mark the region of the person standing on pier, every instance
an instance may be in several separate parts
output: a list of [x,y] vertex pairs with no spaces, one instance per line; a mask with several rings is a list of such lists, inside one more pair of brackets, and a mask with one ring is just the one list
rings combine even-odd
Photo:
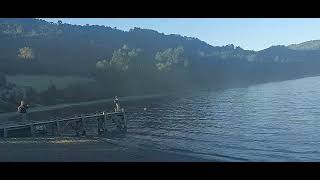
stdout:
[[120,111],[120,107],[118,98],[116,95],[114,100],[115,108],[115,112],[119,112]]
[[21,103],[19,107],[18,106],[18,111],[21,115],[21,117],[22,121],[26,121],[27,119],[27,110],[29,107],[30,106],[24,103],[26,102],[22,101],[21,102]]

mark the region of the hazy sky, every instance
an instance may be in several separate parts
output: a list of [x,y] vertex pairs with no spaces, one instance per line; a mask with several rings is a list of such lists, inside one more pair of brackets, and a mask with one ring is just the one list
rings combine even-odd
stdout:
[[179,34],[183,36],[196,37],[214,46],[218,46],[232,44],[239,46],[245,49],[256,50],[264,49],[273,45],[287,45],[311,40],[320,39],[320,18],[301,19],[295,18],[290,18],[286,19],[280,18],[252,18],[248,19],[244,18],[58,18],[40,18],[48,21],[55,22],[61,19],[64,23],[83,25],[87,24],[94,25],[103,25],[112,27],[116,27],[119,29],[128,31],[130,28],[138,27],[155,30],[167,34]]

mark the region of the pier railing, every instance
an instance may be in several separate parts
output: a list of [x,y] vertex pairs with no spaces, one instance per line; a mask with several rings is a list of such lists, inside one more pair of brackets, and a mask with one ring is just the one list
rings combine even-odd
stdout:
[[110,133],[115,131],[122,132],[126,132],[127,128],[127,125],[125,117],[125,112],[124,111],[120,112],[111,112],[113,113],[102,112],[93,114],[89,114],[59,119],[45,121],[39,122],[32,122],[21,125],[13,125],[7,126],[0,128],[0,136],[5,138],[10,137],[26,137],[30,136],[32,137],[44,135],[60,136],[65,135],[76,135],[78,136],[91,134],[94,135],[106,135]]

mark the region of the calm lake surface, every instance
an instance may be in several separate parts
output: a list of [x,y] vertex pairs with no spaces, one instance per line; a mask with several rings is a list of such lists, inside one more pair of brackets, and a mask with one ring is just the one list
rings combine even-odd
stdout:
[[[217,91],[207,91],[161,96],[130,100],[120,99],[121,104],[126,110],[128,125],[128,134],[124,137],[115,139],[124,144],[132,144],[147,148],[174,152],[215,161],[316,161],[320,161],[320,76],[293,80],[256,85],[245,88],[239,88]],[[95,104],[90,104],[80,107],[30,114],[32,120],[43,120],[50,116],[59,116],[81,112],[89,112],[112,109],[112,101]],[[143,111],[146,106],[147,110]]]
[[[178,95],[173,95],[136,102],[127,106],[123,104],[128,111],[127,115],[129,128],[127,137],[121,140],[130,143],[135,143],[145,147],[173,151],[210,160],[233,161],[320,161],[320,76],[293,80],[256,85],[246,88],[239,88],[213,92],[197,92]],[[142,111],[144,107],[148,107],[146,111]]]

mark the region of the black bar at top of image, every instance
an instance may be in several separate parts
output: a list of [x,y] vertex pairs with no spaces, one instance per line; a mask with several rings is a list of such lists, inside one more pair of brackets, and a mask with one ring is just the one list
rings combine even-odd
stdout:
[[240,17],[247,18],[275,18],[280,17],[285,18],[296,17],[294,18],[313,17],[320,17],[320,13],[315,2],[303,2],[297,3],[293,1],[289,2],[285,1],[238,1],[234,0],[228,1],[170,1],[166,0],[158,1],[128,1],[88,1],[80,3],[79,1],[55,1],[51,3],[23,1],[17,4],[15,1],[9,2],[7,0],[3,7],[9,7],[7,8],[2,8],[0,12],[0,17],[10,17],[43,18],[97,18],[101,17],[108,18],[161,18],[204,18],[215,17],[219,18],[223,17],[228,18],[236,18]]

